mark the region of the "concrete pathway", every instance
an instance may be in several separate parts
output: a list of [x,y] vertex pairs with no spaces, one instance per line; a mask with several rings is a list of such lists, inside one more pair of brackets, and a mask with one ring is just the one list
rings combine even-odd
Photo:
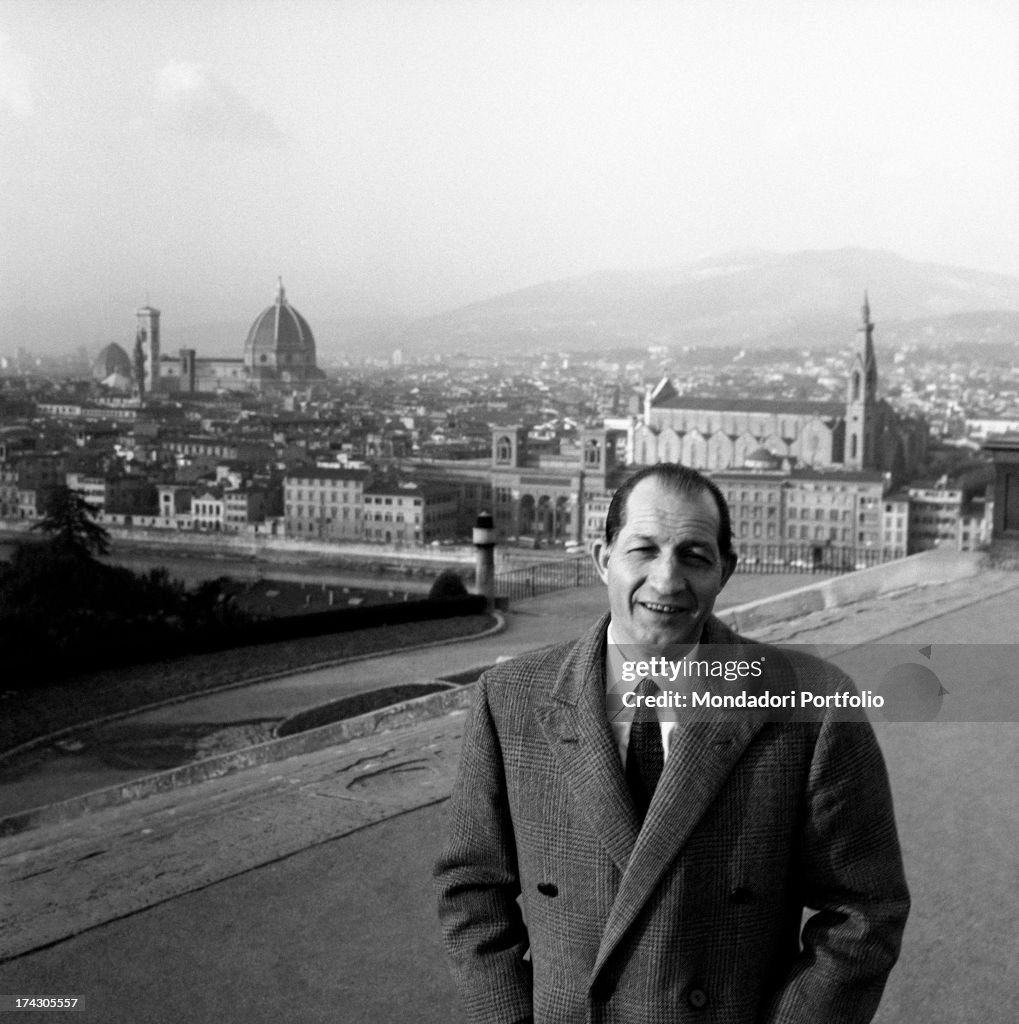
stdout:
[[[421,1024],[462,1021],[441,955],[428,876],[442,836],[444,803],[455,766],[462,715],[456,715],[255,769],[0,841],[0,895],[5,923],[0,992],[82,996],[82,1022],[179,1022],[374,1021]],[[1014,884],[1017,871],[1016,723],[882,724],[878,731],[888,760],[915,905],[902,960],[893,976],[877,1022],[1010,1024],[1016,1017],[1016,922]],[[1007,653],[1019,631],[1014,575],[988,574],[937,588],[787,625],[800,643],[849,645],[875,639],[906,645],[938,644],[999,644]],[[553,626],[573,621],[574,610],[548,602],[542,611]]]

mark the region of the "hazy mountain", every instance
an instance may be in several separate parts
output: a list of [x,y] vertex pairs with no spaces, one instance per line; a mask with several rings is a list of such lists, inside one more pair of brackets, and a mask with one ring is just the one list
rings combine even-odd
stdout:
[[[640,272],[608,271],[535,285],[421,319],[410,318],[356,295],[334,297],[335,313],[326,316],[299,301],[296,306],[309,318],[322,360],[345,356],[388,355],[398,346],[407,354],[462,351],[493,354],[508,351],[647,349],[648,345],[751,348],[844,346],[854,335],[866,289],[880,341],[948,340],[955,344],[1019,339],[1019,278],[930,263],[913,262],[889,252],[854,248],[781,254],[757,250],[733,252],[679,267]],[[96,302],[86,310],[54,304],[40,311],[16,306],[0,314],[0,354],[13,354],[19,347],[61,353],[81,346],[93,353],[112,340],[130,348],[134,338],[134,306],[124,298],[118,303]],[[176,295],[162,301],[162,351],[172,355],[181,347],[194,347],[199,355],[242,357],[245,337],[258,310],[217,317]],[[86,332],[76,325],[85,319],[93,326]]]
[[703,260],[687,266],[646,272],[609,271],[537,285],[414,322],[397,336],[408,352],[435,349],[497,352],[511,346],[517,349],[581,348],[601,349],[650,344],[708,346],[821,346],[843,343],[856,331],[865,290],[869,292],[873,321],[887,330],[920,320],[928,327],[954,315],[992,312],[970,321],[956,320],[956,333],[964,326],[962,342],[981,340],[987,331],[996,334],[1015,327],[1014,314],[1019,313],[1019,278],[929,263],[912,262],[889,252],[853,248],[830,251],[808,251],[786,255],[761,251],[743,251]]

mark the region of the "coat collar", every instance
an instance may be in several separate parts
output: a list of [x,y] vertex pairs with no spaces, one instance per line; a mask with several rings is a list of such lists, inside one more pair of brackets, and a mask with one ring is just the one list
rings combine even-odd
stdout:
[[[579,639],[562,665],[551,689],[536,711],[537,720],[578,805],[623,876],[608,920],[592,977],[596,975],[701,820],[760,725],[738,712],[684,727],[674,743],[642,829],[628,791],[614,738],[605,716],[605,649],[608,614]],[[712,616],[706,624],[700,643],[744,646],[748,642]]]

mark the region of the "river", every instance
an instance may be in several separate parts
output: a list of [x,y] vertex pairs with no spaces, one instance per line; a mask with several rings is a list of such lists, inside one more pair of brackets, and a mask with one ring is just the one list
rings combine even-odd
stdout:
[[[161,567],[190,587],[207,580],[227,576],[240,580],[272,579],[288,582],[311,582],[396,593],[428,593],[432,580],[390,575],[382,576],[344,571],[333,566],[317,566],[304,563],[291,565],[277,562],[259,562],[250,557],[210,556],[206,553],[162,552],[133,548],[118,543],[103,561],[139,572]],[[0,561],[9,561],[16,542],[1,541],[0,546]]]

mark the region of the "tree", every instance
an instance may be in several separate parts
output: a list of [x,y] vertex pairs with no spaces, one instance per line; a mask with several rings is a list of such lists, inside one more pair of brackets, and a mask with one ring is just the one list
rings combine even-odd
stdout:
[[89,558],[107,553],[110,545],[110,536],[107,530],[95,521],[99,511],[97,507],[89,503],[81,492],[63,485],[56,488],[49,494],[44,507],[44,518],[31,527],[46,534],[52,546],[60,551]]
[[428,600],[442,600],[467,596],[468,591],[461,576],[455,570],[447,568],[436,577],[431,586],[428,596]]

